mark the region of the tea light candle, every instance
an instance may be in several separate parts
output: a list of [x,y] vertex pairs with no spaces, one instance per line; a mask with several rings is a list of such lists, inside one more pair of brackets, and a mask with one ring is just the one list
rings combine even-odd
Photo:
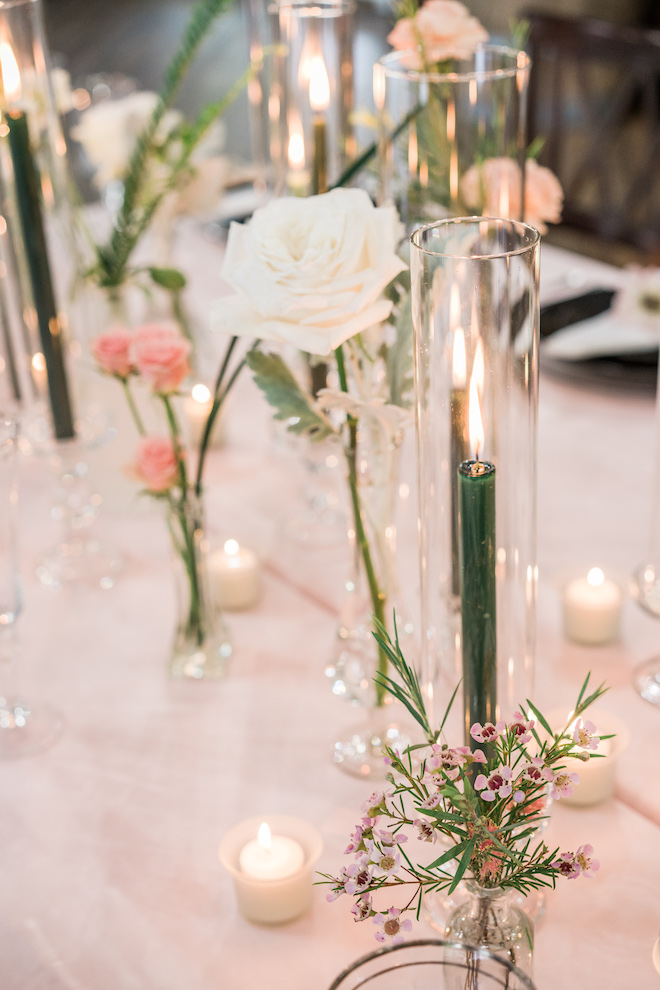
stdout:
[[281,815],[269,815],[263,818],[251,819],[236,826],[224,837],[219,850],[220,861],[233,877],[239,910],[250,921],[269,924],[285,923],[301,915],[310,907],[313,893],[313,868],[322,851],[322,840],[317,830],[303,820]]
[[227,610],[236,610],[248,608],[256,604],[260,596],[261,585],[259,561],[256,555],[251,549],[239,545],[235,539],[226,540],[222,549],[211,553],[209,560],[209,572],[215,599],[220,607]]
[[241,851],[239,857],[239,866],[245,875],[258,880],[282,880],[298,872],[304,864],[304,853],[301,845],[295,840],[287,836],[272,836],[267,823],[263,822],[259,828],[257,839],[246,844]]
[[[596,726],[595,735],[614,736],[600,742],[596,751],[587,751],[602,755],[585,761],[569,758],[564,761],[567,772],[578,774],[580,781],[574,788],[572,794],[561,798],[562,803],[578,807],[585,807],[599,804],[611,798],[614,792],[617,762],[618,757],[629,743],[629,733],[627,727],[617,716],[605,711],[595,711],[592,715],[588,710],[582,718],[592,721]],[[553,717],[549,724],[563,728],[564,722],[559,726],[560,719]]]
[[585,578],[579,578],[571,581],[564,587],[563,598],[564,632],[567,639],[580,644],[589,645],[603,645],[618,638],[622,597],[621,590],[615,582],[606,578],[601,568],[592,568]]
[[[191,395],[184,400],[184,414],[188,429],[189,441],[191,445],[199,447],[213,403],[212,394],[206,385],[198,383],[191,389]],[[222,441],[221,430],[221,411],[216,418],[210,440],[210,447],[219,447]]]

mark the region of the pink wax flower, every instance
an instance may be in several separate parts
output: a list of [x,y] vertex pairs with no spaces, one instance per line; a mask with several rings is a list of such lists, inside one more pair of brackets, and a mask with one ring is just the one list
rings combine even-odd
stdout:
[[512,776],[511,768],[505,765],[502,765],[491,772],[487,777],[483,774],[478,775],[474,783],[475,790],[481,791],[480,797],[484,800],[490,802],[495,801],[496,797],[505,798],[510,797],[512,792],[511,780]]
[[380,942],[385,942],[389,937],[394,945],[404,941],[402,932],[412,930],[412,922],[408,919],[399,922],[399,917],[403,910],[392,907],[386,911],[377,913],[373,919],[374,924],[378,926],[378,930],[375,934],[375,938]]
[[401,18],[395,25],[387,40],[395,49],[417,51],[421,45],[426,62],[431,63],[437,62],[450,58],[466,58],[475,52],[479,45],[487,41],[489,37],[488,33],[476,18],[471,16],[467,8],[457,0],[428,0],[417,11],[414,18]]
[[189,373],[190,369],[188,358],[191,348],[189,341],[182,337],[175,328],[167,325],[155,324],[146,324],[136,330],[133,339],[132,356],[138,372],[151,386],[157,392],[163,394],[174,392]]
[[574,728],[573,739],[576,744],[584,749],[593,750],[597,749],[600,741],[599,737],[594,735],[596,731],[596,726],[588,720],[578,719]]
[[515,736],[518,743],[524,745],[532,739],[532,731],[535,724],[534,720],[527,721],[520,712],[516,711],[512,720],[507,727],[509,732]]
[[91,342],[91,353],[102,371],[123,379],[127,378],[134,370],[130,355],[132,336],[129,331],[123,328],[117,327],[101,334]]
[[476,723],[471,726],[470,731],[472,738],[481,743],[493,743],[505,730],[505,723],[500,721],[495,725],[492,723],[488,722],[483,725]]
[[593,848],[590,844],[586,844],[578,848],[576,855],[576,859],[581,869],[583,875],[588,878],[593,877],[598,870],[600,865],[599,861],[592,858]]
[[135,463],[133,467],[133,473],[137,479],[143,482],[145,486],[150,492],[159,493],[166,491],[172,487],[178,479],[179,463],[172,441],[168,438],[153,436],[142,439],[139,445]]
[[550,795],[553,800],[557,800],[561,798],[570,796],[573,792],[573,787],[579,784],[579,775],[576,773],[570,773],[560,769],[553,777],[551,793]]

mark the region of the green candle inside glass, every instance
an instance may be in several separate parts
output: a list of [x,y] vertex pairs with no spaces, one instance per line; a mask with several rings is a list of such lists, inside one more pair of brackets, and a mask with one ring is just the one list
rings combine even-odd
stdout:
[[493,463],[477,460],[465,460],[458,468],[458,481],[460,497],[461,546],[461,600],[464,708],[466,741],[470,744],[469,729],[473,723],[496,722],[497,684],[495,490],[496,471]]

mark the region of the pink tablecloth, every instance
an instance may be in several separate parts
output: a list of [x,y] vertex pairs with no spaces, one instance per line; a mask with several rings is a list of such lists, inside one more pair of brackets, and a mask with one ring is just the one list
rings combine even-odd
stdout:
[[[230,617],[235,647],[230,674],[223,683],[174,684],[165,677],[164,663],[171,633],[173,595],[165,530],[156,514],[143,509],[106,516],[105,527],[126,554],[126,569],[113,591],[71,590],[53,596],[32,578],[32,560],[56,535],[48,516],[47,469],[36,460],[23,463],[22,554],[27,606],[21,624],[23,688],[28,696],[48,699],[66,715],[67,731],[58,746],[36,758],[0,766],[0,988],[11,990],[324,990],[344,965],[376,945],[367,926],[354,925],[346,903],[329,904],[317,889],[312,913],[283,929],[252,926],[237,913],[231,882],[216,859],[219,839],[238,820],[272,811],[301,816],[317,826],[325,843],[320,869],[335,871],[368,785],[342,775],[328,760],[333,736],[357,715],[332,695],[322,671],[330,652],[347,561],[344,547],[317,549],[295,545],[285,534],[284,522],[296,499],[299,477],[290,460],[269,448],[268,414],[250,382],[243,381],[229,414],[227,443],[210,464],[208,511],[212,532],[251,541],[266,558],[264,598],[255,611]],[[605,649],[571,647],[562,639],[555,577],[575,565],[605,564],[627,576],[644,554],[650,497],[653,403],[649,397],[593,394],[543,378],[539,410],[540,626],[537,699],[546,708],[570,704],[587,669],[613,685],[606,706],[626,719],[633,742],[621,761],[616,800],[590,811],[556,807],[547,840],[569,848],[591,841],[603,865],[595,880],[560,883],[538,928],[534,972],[539,989],[653,990],[660,982],[651,965],[651,947],[660,930],[660,769],[657,758],[660,712],[637,696],[629,684],[632,667],[658,649],[660,626],[628,601],[621,642]],[[413,547],[414,512],[403,506],[403,552]],[[549,274],[562,271],[567,259],[544,248]],[[583,263],[596,279],[608,274]],[[209,253],[206,274],[218,263]]]

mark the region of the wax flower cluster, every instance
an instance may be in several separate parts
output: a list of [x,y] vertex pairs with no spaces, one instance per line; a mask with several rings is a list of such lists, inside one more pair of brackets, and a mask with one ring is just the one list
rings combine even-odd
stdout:
[[[554,887],[557,878],[593,877],[599,866],[590,844],[581,845],[575,852],[549,848],[541,837],[551,802],[568,796],[579,783],[579,774],[568,771],[565,760],[597,758],[599,740],[593,724],[582,717],[586,708],[604,692],[602,686],[587,697],[587,678],[570,719],[560,732],[553,733],[545,718],[532,706],[521,708],[510,721],[471,725],[471,746],[450,747],[442,738],[442,731],[430,735],[428,743],[410,747],[403,752],[387,748],[384,756],[390,788],[373,793],[362,805],[361,816],[344,853],[352,859],[336,876],[323,875],[331,888],[326,898],[331,901],[346,893],[353,898],[352,912],[356,921],[373,921],[376,940],[399,942],[411,927],[412,914],[419,916],[423,894],[438,890],[453,892],[464,877],[486,888],[514,888],[524,893],[542,887]],[[396,668],[405,684],[398,692],[407,697],[410,712],[417,710],[419,723],[428,725],[420,698],[414,699],[415,676],[398,652]],[[424,843],[434,848],[435,855],[423,856]],[[409,676],[413,690],[408,694],[405,679]]]

